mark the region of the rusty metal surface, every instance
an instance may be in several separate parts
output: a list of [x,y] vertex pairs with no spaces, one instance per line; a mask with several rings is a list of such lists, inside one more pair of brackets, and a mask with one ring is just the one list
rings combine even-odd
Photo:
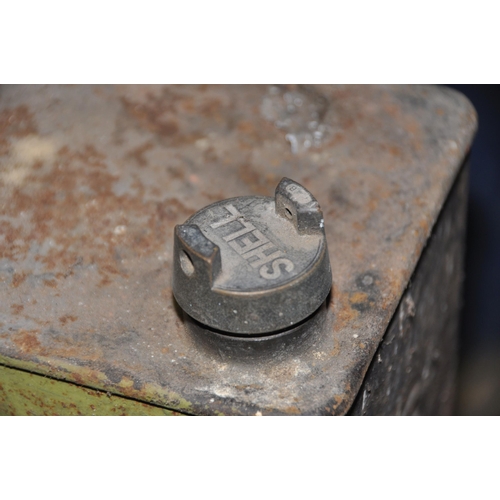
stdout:
[[463,264],[465,245],[465,230],[468,187],[468,167],[464,166],[451,192],[415,271],[395,313],[382,342],[376,352],[356,399],[350,411],[351,415],[450,415],[454,413],[458,355],[458,337],[462,286],[464,277]]
[[[193,414],[343,414],[351,406],[470,144],[476,127],[475,111],[466,99],[450,89],[429,87],[324,86],[320,87],[140,87],[19,86],[0,89],[0,363]],[[186,331],[170,291],[173,227],[209,203],[234,196],[268,194],[282,177],[292,178],[314,193],[324,212],[333,279],[333,287],[321,338],[299,357],[290,356],[275,363],[252,364],[218,355],[208,356]]]

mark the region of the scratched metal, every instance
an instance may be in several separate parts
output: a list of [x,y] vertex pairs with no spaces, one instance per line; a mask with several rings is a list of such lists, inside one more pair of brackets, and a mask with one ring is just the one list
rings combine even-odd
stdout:
[[[448,88],[385,86],[268,87],[214,86],[180,87],[120,86],[4,86],[0,90],[0,363],[191,414],[343,414],[349,410],[401,297],[472,140],[476,127],[475,111],[466,99]],[[187,331],[171,291],[173,228],[206,205],[232,196],[269,195],[284,175],[304,185],[317,199],[323,209],[334,285],[320,336],[299,354],[256,363],[206,351]]]

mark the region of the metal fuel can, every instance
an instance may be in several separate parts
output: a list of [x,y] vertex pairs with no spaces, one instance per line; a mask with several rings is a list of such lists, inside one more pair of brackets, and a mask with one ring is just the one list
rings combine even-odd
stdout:
[[0,95],[0,415],[382,415],[451,414],[454,409],[463,264],[469,152],[477,126],[476,113],[467,99],[450,88],[434,86],[276,85],[266,86],[1,86]]

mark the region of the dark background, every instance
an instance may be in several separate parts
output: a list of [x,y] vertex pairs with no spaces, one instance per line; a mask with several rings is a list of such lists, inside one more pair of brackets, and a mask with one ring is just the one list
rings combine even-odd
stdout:
[[465,294],[462,315],[461,348],[458,413],[464,415],[500,415],[500,85],[448,85],[466,95],[474,106],[478,114],[479,128],[471,152],[470,191],[468,215]]

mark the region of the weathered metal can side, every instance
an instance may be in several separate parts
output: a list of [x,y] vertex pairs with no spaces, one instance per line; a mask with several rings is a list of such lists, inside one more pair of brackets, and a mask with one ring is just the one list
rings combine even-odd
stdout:
[[[245,415],[438,414],[452,412],[466,197],[466,160],[477,125],[475,110],[462,95],[445,87],[421,86],[1,86],[0,95],[0,414],[136,414]],[[263,356],[255,345],[228,344],[219,350],[217,334],[207,339],[182,312],[172,295],[174,228],[208,205],[232,197],[269,196],[283,177],[294,180],[315,196],[322,209],[333,285],[329,296],[306,329],[299,325],[291,343],[276,335],[276,350]]]

